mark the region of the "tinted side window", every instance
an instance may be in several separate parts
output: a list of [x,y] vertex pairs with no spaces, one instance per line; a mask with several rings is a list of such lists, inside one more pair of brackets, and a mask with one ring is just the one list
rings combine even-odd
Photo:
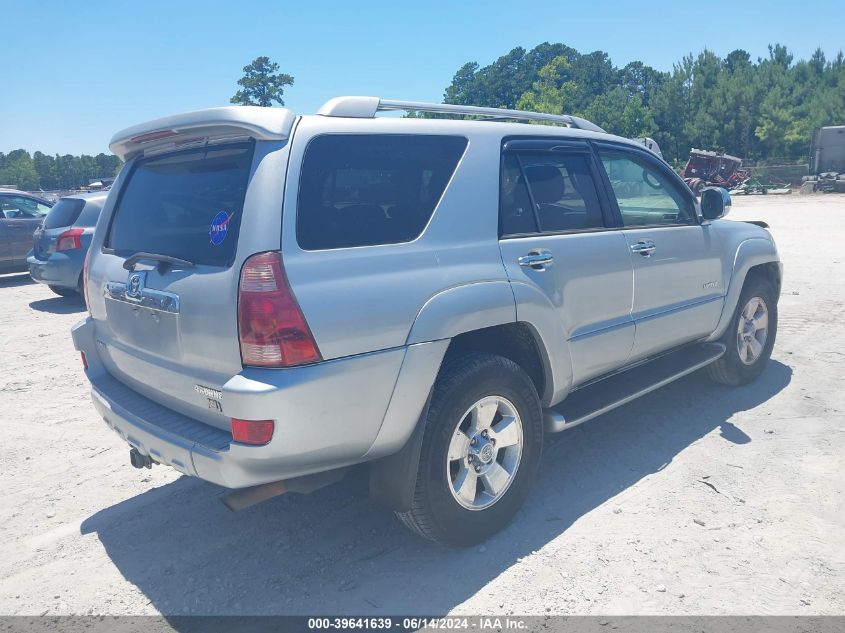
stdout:
[[500,204],[500,227],[502,235],[537,232],[537,221],[541,232],[573,231],[604,227],[604,219],[589,165],[589,158],[585,155],[573,153],[525,152],[516,153],[510,152],[505,154],[502,165]]
[[35,199],[11,195],[13,196],[0,196],[0,208],[7,219],[36,219],[44,217],[50,210],[50,206]]
[[604,226],[604,221],[594,182],[589,167],[589,158],[582,154],[544,153],[521,155],[524,172],[536,206],[541,232],[552,232],[600,228]]
[[622,216],[623,226],[696,224],[694,209],[689,198],[682,193],[670,176],[646,159],[633,153],[600,150],[601,161],[607,173]]
[[70,226],[76,221],[82,209],[85,205],[85,201],[77,198],[62,198],[54,205],[48,213],[43,226],[45,229],[49,229]]
[[303,249],[312,250],[407,242],[415,239],[422,233],[441,197],[467,145],[464,137],[411,135],[337,135],[318,136],[310,142],[306,150],[301,173],[297,215],[297,240]]
[[532,208],[527,186],[523,177],[519,161],[515,153],[507,153],[503,155],[500,185],[500,235],[508,235],[537,232],[536,216]]

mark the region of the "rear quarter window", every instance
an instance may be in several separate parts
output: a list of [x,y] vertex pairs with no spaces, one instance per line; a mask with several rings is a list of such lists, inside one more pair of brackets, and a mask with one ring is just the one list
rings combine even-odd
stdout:
[[94,203],[89,201],[79,215],[74,224],[79,227],[92,227],[96,226],[100,214],[102,210],[102,206],[103,202],[98,202]]
[[65,227],[73,225],[76,221],[85,205],[85,201],[77,198],[61,198],[48,212],[43,225],[43,229],[49,229]]
[[127,182],[121,190],[110,224],[105,246],[116,254],[125,257],[142,252],[173,256],[201,265],[229,267],[234,260],[244,202],[253,155],[252,143],[191,150],[139,160],[132,168]]
[[317,136],[309,144],[306,150],[301,173],[297,213],[297,240],[302,249],[315,250],[407,242],[415,239],[422,233],[441,197],[467,145],[467,139],[462,137],[431,135],[338,135]]

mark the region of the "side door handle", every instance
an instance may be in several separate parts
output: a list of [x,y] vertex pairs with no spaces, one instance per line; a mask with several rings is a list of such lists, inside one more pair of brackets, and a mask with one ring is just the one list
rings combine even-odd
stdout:
[[632,252],[642,255],[644,257],[649,257],[656,251],[656,247],[655,243],[651,240],[641,240],[636,243],[629,246]]
[[535,270],[544,270],[546,266],[549,266],[553,264],[554,258],[551,252],[542,248],[541,250],[532,250],[529,253],[518,258],[519,266],[531,268]]

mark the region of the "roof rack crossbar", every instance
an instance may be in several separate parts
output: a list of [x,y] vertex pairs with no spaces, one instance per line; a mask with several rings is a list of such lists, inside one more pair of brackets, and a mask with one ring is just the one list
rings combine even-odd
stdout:
[[378,111],[402,111],[465,115],[508,120],[543,121],[561,124],[574,128],[598,132],[606,132],[602,128],[583,118],[565,114],[554,114],[508,109],[460,105],[386,99],[371,97],[338,97],[327,102],[317,113],[326,116],[349,116],[365,118],[373,118]]

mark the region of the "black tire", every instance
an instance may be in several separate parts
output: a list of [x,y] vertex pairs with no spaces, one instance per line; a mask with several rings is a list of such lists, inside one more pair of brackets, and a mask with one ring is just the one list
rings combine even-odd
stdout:
[[76,289],[69,288],[51,285],[48,285],[49,289],[56,294],[65,297],[72,297],[77,296],[78,293]]
[[[769,361],[776,338],[778,314],[776,293],[770,282],[763,277],[755,276],[747,280],[728,328],[721,340],[726,347],[726,352],[719,360],[707,366],[708,377],[715,382],[732,386],[739,386],[755,380],[762,372]],[[761,354],[751,364],[746,364],[740,357],[738,341],[738,329],[743,310],[753,297],[759,297],[764,301],[768,314],[768,330]]]
[[[442,544],[468,546],[483,541],[507,525],[523,504],[528,495],[538,470],[543,441],[542,408],[534,385],[524,370],[511,360],[491,354],[471,353],[447,360],[436,381],[425,421],[425,429],[411,511],[396,514],[404,524],[419,535]],[[495,502],[483,509],[471,510],[462,506],[453,496],[447,470],[449,445],[464,413],[483,398],[495,395],[506,399],[514,406],[522,423],[522,451],[519,464],[509,486]]]

